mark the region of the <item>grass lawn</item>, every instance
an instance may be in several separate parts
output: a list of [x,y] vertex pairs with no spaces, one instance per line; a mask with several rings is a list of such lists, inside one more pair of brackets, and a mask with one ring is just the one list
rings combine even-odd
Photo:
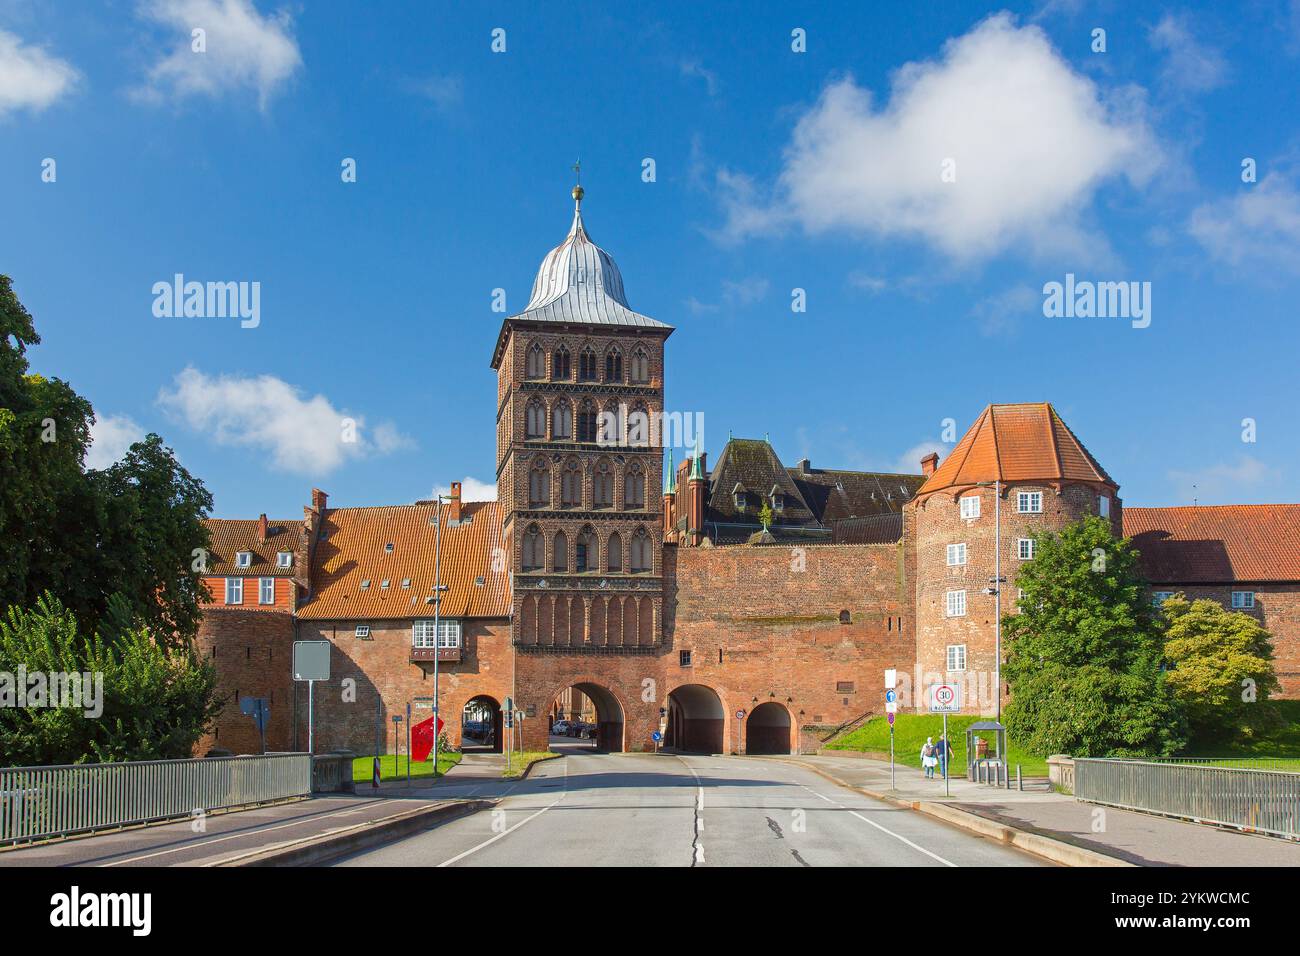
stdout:
[[[943,721],[942,715],[896,714],[895,735],[895,759],[901,765],[921,768],[920,751],[928,735],[936,739],[942,734]],[[889,726],[885,717],[881,716],[871,720],[829,745],[828,749],[837,749],[889,753]],[[966,764],[966,727],[982,718],[975,715],[950,715],[948,721],[949,734],[954,752],[952,765],[958,775],[964,775]],[[1046,758],[1025,753],[1018,748],[1013,741],[1009,741],[1009,761],[1012,771],[1017,763],[1021,765],[1022,773],[1027,776],[1047,776]],[[993,747],[992,734],[984,732],[979,735],[989,740],[991,754]]]
[[[387,781],[399,777],[405,780],[408,760],[407,756],[384,755],[380,757],[381,781]],[[373,775],[373,755],[354,759],[353,774],[354,782],[371,782]],[[440,752],[438,762],[439,775],[445,774],[449,769],[460,762],[462,755],[457,752]],[[410,774],[412,779],[433,777],[432,761],[410,763]]]
[[516,778],[522,775],[526,768],[537,762],[562,756],[560,753],[549,752],[536,752],[512,753],[510,757],[510,770],[502,772],[503,777],[510,778]]

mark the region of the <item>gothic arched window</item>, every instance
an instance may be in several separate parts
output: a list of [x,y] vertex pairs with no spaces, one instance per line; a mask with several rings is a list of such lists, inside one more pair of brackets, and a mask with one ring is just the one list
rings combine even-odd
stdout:
[[650,537],[643,528],[638,528],[633,536],[631,544],[631,559],[630,566],[632,572],[647,572],[653,570],[652,551],[652,543]]
[[566,399],[560,399],[555,404],[552,415],[552,439],[572,439],[572,407]]
[[538,526],[534,524],[529,526],[524,536],[522,564],[524,570],[539,570],[543,567],[544,555],[543,537]]
[[597,358],[593,349],[587,347],[582,350],[579,359],[579,381],[597,381]]
[[622,382],[623,378],[623,363],[621,350],[616,346],[612,346],[606,356],[605,382]]
[[528,348],[526,359],[526,377],[530,379],[539,379],[545,377],[545,359],[544,352],[540,344],[535,342]]
[[629,467],[625,478],[624,493],[624,504],[626,508],[641,508],[645,506],[645,476],[643,468],[639,462],[633,462]]
[[553,355],[552,374],[552,379],[566,381],[571,378],[571,371],[570,354],[567,348],[561,344],[555,350]]
[[582,442],[595,442],[597,435],[597,412],[595,404],[588,399],[583,401],[578,416],[577,441]]
[[580,468],[576,460],[570,460],[566,464],[562,473],[561,486],[561,503],[564,508],[580,508],[582,495],[582,477]]
[[552,551],[553,561],[553,569],[557,572],[567,571],[568,567],[568,553],[567,536],[562,530],[555,534]]
[[601,508],[612,507],[613,503],[614,471],[607,460],[602,459],[596,466],[594,476],[594,507]]
[[607,545],[607,564],[609,572],[621,572],[623,560],[621,537],[615,532],[610,535]]
[[584,528],[578,537],[575,554],[575,571],[580,572],[594,571],[598,570],[598,552],[595,536],[589,526]]
[[529,503],[531,507],[543,507],[550,504],[550,470],[544,462],[534,465],[529,474]]
[[527,405],[526,420],[526,438],[544,438],[546,434],[546,413],[545,408],[541,401],[535,399]]
[[631,447],[650,447],[652,438],[650,415],[645,403],[637,401],[627,415],[625,424],[626,438],[626,444]]
[[650,382],[649,363],[649,356],[643,348],[638,347],[631,357],[630,366],[630,373],[631,381],[636,384],[646,384]]

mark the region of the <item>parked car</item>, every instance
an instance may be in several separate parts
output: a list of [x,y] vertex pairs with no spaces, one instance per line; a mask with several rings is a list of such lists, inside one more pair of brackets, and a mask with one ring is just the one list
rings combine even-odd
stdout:
[[562,719],[554,722],[550,731],[552,735],[567,736],[573,736],[568,732],[572,722]]
[[574,731],[572,735],[579,738],[594,739],[596,734],[596,725],[591,723],[583,722],[579,722],[574,725]]

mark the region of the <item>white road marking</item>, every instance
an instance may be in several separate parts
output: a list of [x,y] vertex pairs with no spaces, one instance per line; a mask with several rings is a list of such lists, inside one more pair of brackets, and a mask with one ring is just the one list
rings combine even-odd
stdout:
[[504,831],[477,845],[439,864],[438,868],[449,866],[496,842],[556,805],[565,798],[562,796],[550,804],[538,810],[523,820]]
[[682,756],[677,755],[682,764],[690,771],[697,784],[697,796],[695,810],[695,832],[693,854],[693,864],[703,864],[705,860],[703,843],[701,837],[704,827],[705,791],[697,771]]
[[235,833],[209,840],[187,843],[183,845],[103,864],[102,867],[113,867],[177,852],[204,847],[234,839],[256,835],[303,824],[352,814],[366,807],[357,807],[322,815],[315,815],[275,826]]
[[821,794],[806,785],[801,785],[804,789],[827,802],[832,804],[842,809],[848,809],[851,815],[941,863],[947,866],[956,868],[957,864],[951,862],[906,838],[848,808],[847,806]]

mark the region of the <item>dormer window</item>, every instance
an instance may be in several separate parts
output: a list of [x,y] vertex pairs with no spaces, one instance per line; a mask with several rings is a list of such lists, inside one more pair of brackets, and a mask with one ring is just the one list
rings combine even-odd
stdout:
[[361,583],[361,590],[368,590],[371,585],[371,579],[364,579]]
[[382,579],[380,585],[381,589],[388,589],[390,585],[389,579]]
[[390,542],[385,544],[384,549],[386,554],[392,554],[394,551],[394,544]]
[[744,511],[746,507],[746,493],[743,491],[737,491],[733,493],[734,503],[736,510],[740,512]]
[[412,583],[410,578],[403,578],[400,586],[404,589],[409,589]]
[[282,569],[287,568],[291,568],[293,563],[293,552],[282,551],[277,553],[277,566]]
[[236,566],[240,568],[247,568],[251,566],[252,553],[248,551],[239,551],[236,556]]
[[773,487],[769,495],[769,499],[773,512],[782,513],[784,509],[785,499],[785,494],[776,486]]

